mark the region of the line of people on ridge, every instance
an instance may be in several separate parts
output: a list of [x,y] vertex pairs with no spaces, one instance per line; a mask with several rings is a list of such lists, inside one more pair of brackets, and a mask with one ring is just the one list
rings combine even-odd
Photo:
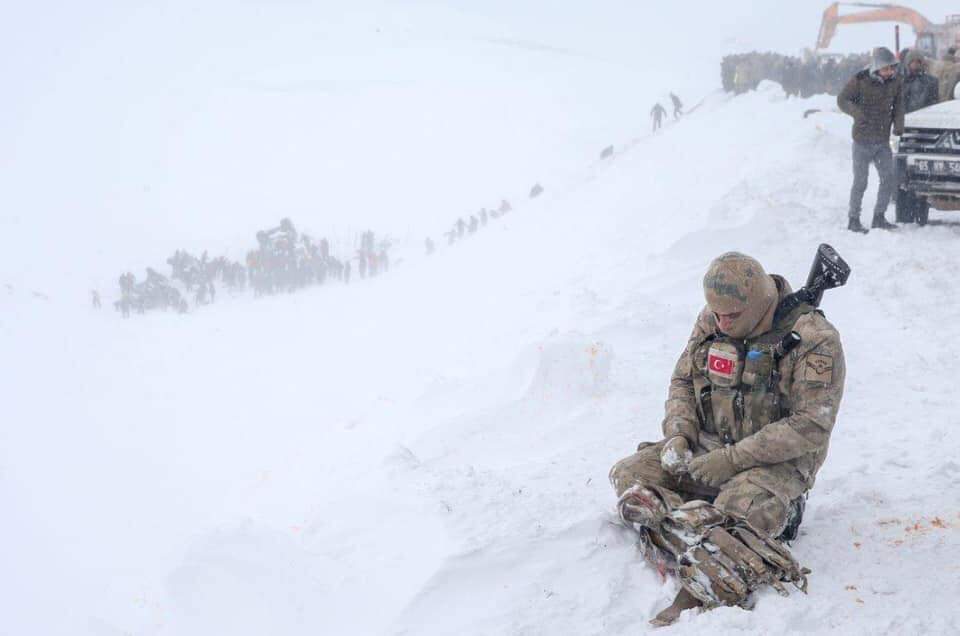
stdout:
[[[503,199],[498,207],[493,209],[482,208],[478,213],[470,215],[465,221],[463,217],[458,218],[451,228],[443,234],[447,241],[447,245],[451,245],[475,233],[479,230],[486,227],[490,221],[498,219],[514,210],[508,200]],[[436,250],[436,244],[429,236],[425,241],[426,254],[431,254]],[[534,189],[540,188],[535,196],[538,196],[543,189],[537,184]]]
[[[458,242],[484,228],[491,222],[501,218],[514,210],[508,199],[502,199],[498,207],[488,209],[484,206],[475,214],[471,214],[466,220],[462,217],[458,218],[453,224],[451,228],[443,233],[448,246],[453,245]],[[528,194],[529,199],[535,199],[544,193],[544,187],[538,182],[533,185]],[[427,237],[424,242],[426,254],[431,256],[436,250],[437,244],[431,237]]]

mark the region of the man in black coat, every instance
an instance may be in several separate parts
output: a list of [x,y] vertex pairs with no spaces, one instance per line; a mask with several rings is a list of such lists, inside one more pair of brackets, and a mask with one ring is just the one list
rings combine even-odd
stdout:
[[912,48],[905,57],[906,68],[903,82],[904,108],[905,112],[909,113],[937,103],[939,99],[939,80],[926,72],[926,62],[922,52]]

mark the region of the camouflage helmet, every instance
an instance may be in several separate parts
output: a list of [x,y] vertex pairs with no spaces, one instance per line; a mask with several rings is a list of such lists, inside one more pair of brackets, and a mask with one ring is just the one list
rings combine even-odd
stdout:
[[740,314],[726,331],[726,335],[737,338],[745,338],[755,330],[778,297],[777,285],[756,259],[738,252],[728,252],[715,259],[711,264],[703,280],[704,293],[708,308],[716,314]]

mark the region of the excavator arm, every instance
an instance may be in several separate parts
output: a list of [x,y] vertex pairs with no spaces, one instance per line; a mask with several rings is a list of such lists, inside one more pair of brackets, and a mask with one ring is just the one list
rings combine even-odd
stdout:
[[[849,24],[879,22],[898,22],[910,25],[916,34],[929,31],[933,24],[918,12],[909,8],[890,4],[848,3],[835,2],[824,11],[817,43],[817,50],[828,48],[836,32],[837,26],[841,24]],[[865,8],[866,10],[841,16],[839,10],[841,6],[852,6]]]

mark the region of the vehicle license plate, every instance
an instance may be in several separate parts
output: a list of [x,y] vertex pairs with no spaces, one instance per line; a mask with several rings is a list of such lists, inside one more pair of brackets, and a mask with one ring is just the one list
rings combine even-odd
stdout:
[[934,160],[917,160],[914,165],[916,170],[921,173],[929,174],[955,176],[960,176],[960,161]]

